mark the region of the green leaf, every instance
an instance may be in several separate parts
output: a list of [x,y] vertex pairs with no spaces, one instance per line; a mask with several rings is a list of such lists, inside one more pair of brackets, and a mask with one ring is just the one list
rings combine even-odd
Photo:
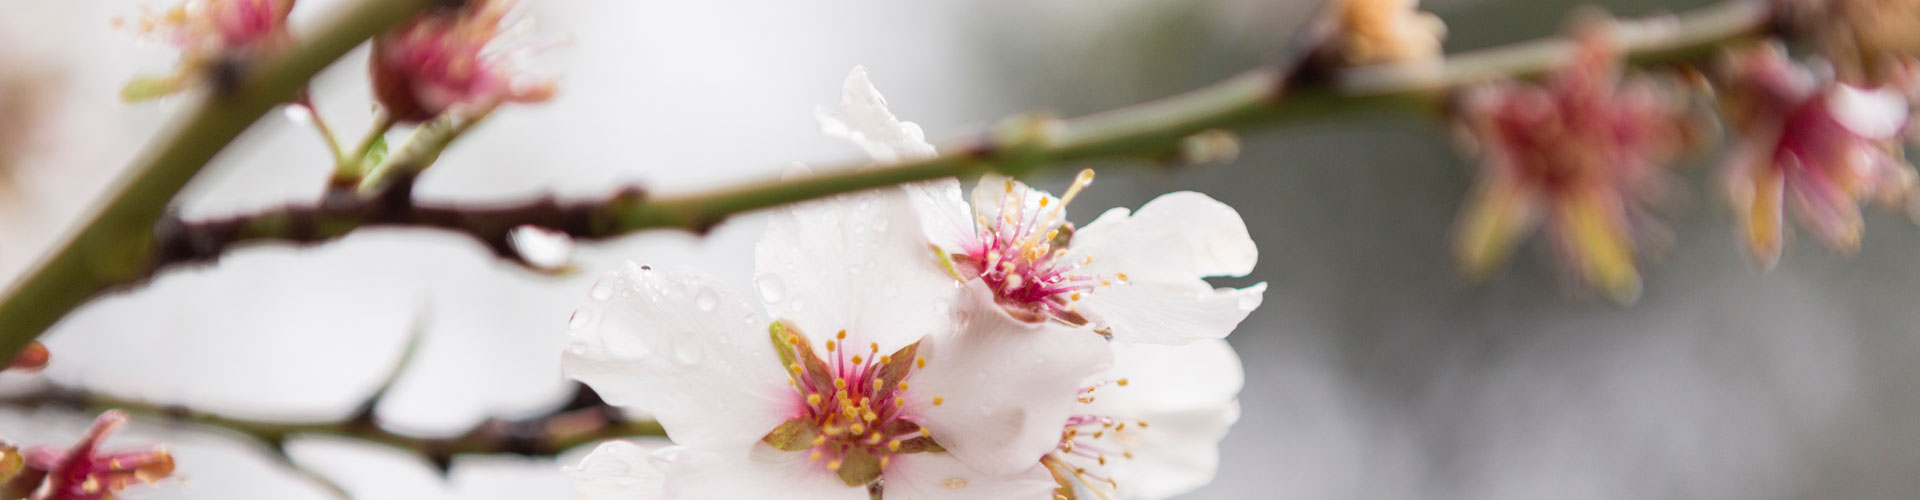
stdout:
[[840,465],[837,472],[841,479],[849,486],[857,487],[867,485],[878,479],[881,473],[881,469],[878,458],[863,447],[853,447],[840,457]]
[[765,442],[783,451],[799,451],[808,449],[814,446],[814,440],[821,435],[816,421],[803,417],[798,417],[784,422],[763,438]]

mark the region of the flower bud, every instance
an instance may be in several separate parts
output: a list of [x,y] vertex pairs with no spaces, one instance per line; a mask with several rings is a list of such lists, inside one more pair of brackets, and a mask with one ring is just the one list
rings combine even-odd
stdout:
[[508,15],[514,6],[514,0],[469,0],[462,7],[437,9],[415,19],[399,29],[376,38],[370,68],[375,96],[393,118],[402,122],[425,122],[455,108],[486,108],[505,102],[539,102],[550,98],[554,90],[553,81],[523,74],[516,66],[517,60],[532,49],[528,47],[505,49],[498,47],[502,34],[509,29]]
[[1418,10],[1418,0],[1335,0],[1340,4],[1337,18],[1338,34],[1336,41],[1339,61],[1349,66],[1418,62],[1439,58],[1447,27],[1437,16]]
[[29,372],[37,371],[45,367],[50,362],[50,353],[45,346],[37,342],[30,341],[21,353],[15,356],[10,362],[5,365],[4,370],[19,370]]
[[175,73],[169,76],[134,79],[123,91],[123,97],[129,100],[148,99],[178,92],[206,80],[217,64],[227,59],[253,54],[285,45],[290,39],[286,20],[295,0],[187,0],[161,13],[146,12],[130,29],[173,46],[181,50],[181,62]]

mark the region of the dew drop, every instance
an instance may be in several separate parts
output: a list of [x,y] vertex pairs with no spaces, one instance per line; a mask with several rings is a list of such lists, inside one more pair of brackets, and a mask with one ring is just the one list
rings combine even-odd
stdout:
[[776,304],[785,300],[786,292],[784,284],[777,275],[769,274],[758,277],[755,281],[756,285],[764,302],[768,304]]
[[889,225],[888,220],[884,218],[881,218],[874,221],[873,226],[874,231],[878,233],[886,233],[889,229]]
[[710,290],[702,289],[696,294],[696,305],[702,312],[710,312],[716,307],[717,299],[714,293]]
[[306,125],[312,123],[312,116],[306,107],[294,105],[283,106],[283,115],[290,121],[297,124]]
[[789,308],[791,312],[798,312],[802,311],[805,307],[805,301],[799,298],[795,298],[792,302]]
[[612,286],[603,280],[595,283],[590,291],[590,295],[593,299],[602,301],[610,299],[613,295],[614,291]]

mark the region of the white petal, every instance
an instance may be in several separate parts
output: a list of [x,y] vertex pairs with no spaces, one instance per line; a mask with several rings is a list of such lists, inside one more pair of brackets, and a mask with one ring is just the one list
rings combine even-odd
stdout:
[[650,451],[630,441],[616,440],[602,443],[576,466],[566,468],[577,491],[584,500],[659,500],[665,497],[663,490],[666,472],[683,448],[672,446]]
[[1846,85],[1835,85],[1827,97],[1829,106],[1834,118],[1853,132],[1862,136],[1875,139],[1890,138],[1899,132],[1908,118],[1909,106],[1904,96],[1890,89],[1865,90]]
[[1221,339],[1231,333],[1241,321],[1261,304],[1266,286],[1264,282],[1242,289],[1209,289],[1205,282],[1197,278],[1189,278],[1187,283],[1151,282],[1137,279],[1129,283],[1119,283],[1087,293],[1078,304],[1078,311],[1109,331],[1117,342],[1128,343],[1177,345],[1200,339]]
[[1192,192],[1176,192],[1163,195],[1143,206],[1129,217],[1123,209],[1112,209],[1074,234],[1070,249],[1075,255],[1093,256],[1094,260],[1085,271],[1103,273],[1124,272],[1139,278],[1163,275],[1195,278],[1209,276],[1243,276],[1251,272],[1257,260],[1257,248],[1249,235],[1244,222],[1234,209],[1203,194]]
[[675,460],[666,482],[668,498],[674,500],[796,499],[801,500],[868,500],[870,496],[865,487],[849,487],[820,461],[808,460],[808,453],[782,451],[761,443],[749,449],[734,451],[707,449],[689,449]]
[[902,122],[892,114],[884,98],[872,84],[864,67],[855,66],[843,84],[841,111],[837,113],[823,108],[816,109],[816,116],[826,134],[847,139],[863,149],[878,163],[893,163],[903,160],[913,160],[931,157],[936,154],[934,147],[926,141],[919,126],[910,122]]
[[989,173],[983,176],[972,192],[974,213],[977,217],[997,226],[1003,210],[1012,209],[1017,211],[1013,214],[1019,223],[1045,215],[1040,212],[1042,206],[1057,207],[1061,212],[1059,216],[1061,220],[1066,220],[1066,214],[1058,199],[1046,192],[1034,189],[1022,182],[997,173]]
[[976,470],[946,453],[895,454],[884,472],[884,500],[1047,499],[1055,485],[1050,476],[1036,461],[1027,469],[1008,475],[989,475]]
[[[958,333],[931,337],[921,347],[928,364],[911,375],[906,410],[909,418],[931,431],[934,439],[958,458],[989,474],[1005,474],[1024,470],[1055,446],[1084,379],[1108,367],[1112,355],[1104,340],[1092,333],[1049,322],[1032,325],[1014,320],[993,303],[992,294],[977,280],[969,282],[971,300],[966,327]],[[932,397],[943,398],[943,405],[931,405]]]
[[1094,392],[1094,402],[1085,407],[1085,413],[1112,417],[1125,421],[1147,421],[1148,428],[1133,427],[1109,435],[1134,456],[1130,459],[1109,459],[1106,471],[1118,484],[1121,497],[1133,499],[1165,498],[1190,491],[1211,481],[1218,469],[1218,443],[1238,417],[1237,396],[1244,383],[1244,372],[1239,358],[1225,341],[1207,340],[1180,346],[1128,346],[1115,344],[1114,369],[1102,375],[1103,380],[1127,379],[1126,386],[1108,385]]
[[951,253],[968,251],[978,238],[973,212],[966,201],[961,198],[960,182],[952,177],[925,182],[903,185],[915,210],[920,215],[924,232],[930,243]]
[[789,417],[797,395],[785,385],[787,376],[766,335],[767,323],[742,296],[705,274],[690,269],[672,268],[652,269],[629,262],[597,280],[569,322],[572,341],[563,358],[564,373],[591,386],[611,404],[634,407],[652,413],[674,442],[688,446],[744,445],[755,442]]
[[756,248],[757,286],[772,316],[788,321],[820,344],[842,329],[850,335],[844,344],[859,347],[877,342],[884,354],[916,341],[930,333],[952,330],[951,310],[958,291],[953,279],[943,270],[922,234],[919,217],[900,188],[889,187],[795,205],[770,215],[767,231]]

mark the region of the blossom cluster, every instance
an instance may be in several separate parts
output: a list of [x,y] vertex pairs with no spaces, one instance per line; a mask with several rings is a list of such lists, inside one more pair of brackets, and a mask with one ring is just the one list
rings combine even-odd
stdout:
[[[573,470],[575,485],[586,499],[720,499],[1163,498],[1209,482],[1217,462],[1217,443],[1238,416],[1239,360],[1223,340],[1261,301],[1265,286],[1214,289],[1203,278],[1249,274],[1258,254],[1238,213],[1218,201],[1190,191],[1165,195],[1134,211],[1115,208],[1077,229],[1064,211],[1094,177],[1085,171],[1058,197],[1009,178],[989,174],[964,198],[960,180],[950,178],[806,202],[774,213],[756,249],[756,290],[766,312],[699,270],[627,264],[602,276],[569,321],[572,342],[563,355],[565,371],[615,404],[646,411],[658,419],[675,445],[654,450],[623,441],[604,443]],[[846,80],[840,110],[818,112],[824,131],[860,146],[879,165],[935,155],[917,124],[899,121],[859,67]]]
[[[534,48],[506,40],[520,24],[513,14],[518,6],[517,0],[472,0],[435,8],[374,39],[369,71],[376,99],[393,120],[404,123],[426,122],[450,112],[486,108],[509,102],[539,102],[550,98],[554,90],[554,81],[527,73],[518,61]],[[297,3],[293,0],[187,0],[161,12],[147,12],[135,21],[120,23],[135,32],[177,48],[182,56],[178,68],[170,75],[133,79],[122,93],[129,100],[149,99],[181,92],[211,81],[235,77],[236,68],[223,66],[275,54],[293,43],[288,17]]]

